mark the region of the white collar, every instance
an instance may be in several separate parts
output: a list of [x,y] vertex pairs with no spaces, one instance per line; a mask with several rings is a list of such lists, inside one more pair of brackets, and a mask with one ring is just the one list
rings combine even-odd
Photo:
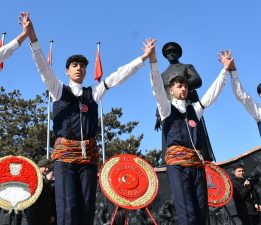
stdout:
[[83,88],[82,84],[77,83],[71,80],[70,79],[69,86],[71,89],[74,95],[78,97],[79,96],[81,96],[83,91],[82,90],[82,86]]
[[179,100],[174,98],[172,99],[172,103],[181,113],[185,113],[186,112],[186,108],[187,104],[186,100]]

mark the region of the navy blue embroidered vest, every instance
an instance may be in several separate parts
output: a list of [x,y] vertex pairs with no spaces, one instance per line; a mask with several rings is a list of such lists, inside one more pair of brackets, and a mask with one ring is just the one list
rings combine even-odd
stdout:
[[76,140],[81,140],[81,132],[80,113],[80,109],[79,105],[82,104],[82,116],[83,138],[84,140],[89,139],[96,136],[98,127],[98,105],[94,100],[92,95],[92,91],[91,87],[83,88],[83,92],[82,96],[76,97],[71,91],[70,87],[63,85],[63,89],[61,98],[53,103],[53,128],[56,139],[58,137],[63,137],[67,139]]
[[[188,129],[190,130],[191,137],[196,148],[196,149],[200,150],[201,148],[200,132],[199,125],[199,121],[197,117],[194,109],[192,105],[187,106],[186,113],[181,113],[175,106],[171,105],[171,113],[163,122],[163,134],[166,141],[167,148],[174,145],[178,145],[190,148],[194,148],[191,142],[189,134]],[[188,127],[187,129],[186,120],[187,119]]]

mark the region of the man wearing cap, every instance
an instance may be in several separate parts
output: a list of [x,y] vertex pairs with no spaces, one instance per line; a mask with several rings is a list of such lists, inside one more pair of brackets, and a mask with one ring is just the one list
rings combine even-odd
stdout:
[[[170,63],[168,67],[161,75],[163,82],[165,90],[169,99],[171,100],[171,96],[169,92],[169,83],[171,79],[177,75],[183,76],[187,79],[188,83],[188,96],[187,101],[190,101],[191,103],[196,102],[199,100],[197,93],[195,89],[201,87],[202,83],[200,76],[192,64],[184,64],[179,62],[180,57],[182,56],[182,48],[178,43],[174,42],[168,42],[163,46],[162,51],[163,56],[167,59]],[[203,155],[206,160],[211,161],[215,159],[210,142],[205,124],[203,116],[199,125],[201,126],[203,131],[201,135],[202,143]],[[157,110],[156,117],[157,115],[157,121],[155,127],[157,131],[160,127],[160,117]],[[162,149],[166,148],[164,139],[162,136]]]
[[43,177],[43,188],[41,193],[39,197],[36,201],[35,203],[25,210],[25,212],[27,219],[28,225],[46,225],[51,224],[54,222],[55,214],[54,216],[55,210],[55,206],[54,191],[51,185],[51,183],[47,178],[47,176],[50,171],[52,164],[51,166],[51,161],[47,159],[40,159],[37,164],[41,173]]
[[[257,123],[260,135],[261,138],[261,105],[255,102],[255,100],[246,92],[245,91],[238,77],[237,71],[236,68],[232,68],[230,72],[231,76],[231,82],[233,91],[238,101],[242,103],[246,110],[250,113]],[[261,96],[261,82],[257,87],[257,92],[260,98]]]
[[169,100],[166,94],[163,81],[159,73],[156,55],[155,51],[149,56],[151,68],[151,81],[153,92],[155,96],[161,119],[163,122],[163,134],[166,141],[167,149],[166,154],[163,153],[167,166],[167,172],[174,201],[175,208],[177,212],[178,222],[179,225],[204,225],[208,224],[208,198],[206,177],[204,167],[204,160],[201,153],[201,139],[200,132],[202,132],[201,128],[198,124],[204,112],[204,108],[210,106],[217,98],[225,84],[226,80],[227,70],[233,63],[233,59],[229,58],[231,53],[227,51],[220,55],[220,61],[224,64],[224,68],[211,86],[201,100],[194,103],[186,101],[188,97],[188,81],[184,76],[178,74],[169,81],[169,92],[171,96],[171,100]]
[[238,216],[242,222],[243,225],[255,225],[259,224],[260,218],[259,219],[261,207],[257,191],[255,190],[254,185],[252,181],[252,179],[246,179],[245,176],[244,166],[241,164],[237,164],[233,166],[233,178],[231,179],[233,186],[233,197]]

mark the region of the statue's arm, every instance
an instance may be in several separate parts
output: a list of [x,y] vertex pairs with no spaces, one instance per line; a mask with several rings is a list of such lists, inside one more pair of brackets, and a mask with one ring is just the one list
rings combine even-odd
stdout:
[[188,84],[190,89],[196,89],[202,86],[202,81],[200,76],[196,70],[193,65],[189,64],[187,66],[187,78],[189,82],[189,84]]

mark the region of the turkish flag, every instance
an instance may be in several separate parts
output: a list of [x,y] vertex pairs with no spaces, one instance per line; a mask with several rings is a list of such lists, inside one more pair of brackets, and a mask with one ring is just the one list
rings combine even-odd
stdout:
[[95,70],[94,78],[95,80],[100,81],[101,78],[103,74],[102,67],[101,63],[100,56],[99,48],[97,47],[96,55]]
[[48,55],[48,56],[47,60],[49,65],[52,65],[52,48],[50,48]]

